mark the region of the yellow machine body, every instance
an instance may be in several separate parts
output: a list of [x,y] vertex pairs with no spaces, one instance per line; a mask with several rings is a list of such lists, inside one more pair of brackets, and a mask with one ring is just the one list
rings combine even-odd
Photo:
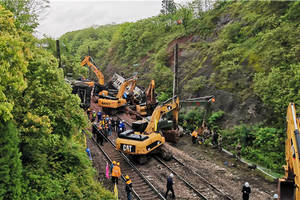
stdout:
[[[145,155],[149,153],[160,146],[165,143],[165,138],[159,133],[154,132],[148,135],[142,135],[138,132],[134,132],[134,133],[130,135],[133,136],[138,139],[136,140],[132,138],[131,139],[125,138],[117,138],[116,143],[116,147],[117,149],[122,151],[127,154],[138,155]],[[140,138],[141,140],[139,142],[138,138]],[[143,138],[144,136],[144,140],[142,140],[142,136]]]
[[147,115],[147,106],[146,105],[142,106],[140,105],[136,105],[136,110],[140,115],[145,116]]
[[287,134],[285,146],[286,164],[284,167],[285,172],[285,176],[279,180],[279,184],[278,184],[280,200],[299,200],[300,198],[300,146],[299,119],[296,114],[296,109],[294,103],[290,103],[287,110],[287,114],[286,118],[287,122],[287,128],[286,132]]
[[101,96],[108,96],[108,91],[107,90],[103,90],[98,94]]
[[102,97],[98,99],[98,105],[105,108],[110,108],[115,109],[123,106],[127,104],[127,103],[126,99],[122,98],[123,95],[126,89],[130,84],[131,86],[129,92],[133,92],[134,89],[136,85],[136,79],[128,79],[130,80],[125,80],[120,87],[120,88],[116,97],[110,97],[106,95],[101,95],[107,97]]
[[172,102],[166,101],[162,105],[158,105],[155,109],[147,126],[143,132],[134,132],[133,130],[129,130],[122,133],[119,136],[116,140],[116,148],[122,151],[127,154],[136,155],[144,155],[149,153],[156,149],[165,143],[165,139],[160,132],[157,131],[157,126],[161,116],[169,112],[173,111],[173,118],[174,116],[173,123],[178,124],[179,98],[172,98]]
[[98,105],[102,107],[108,108],[112,108],[115,109],[123,106],[127,104],[127,103],[126,99],[120,98],[122,99],[112,100],[114,99],[109,99],[99,98],[98,101]]

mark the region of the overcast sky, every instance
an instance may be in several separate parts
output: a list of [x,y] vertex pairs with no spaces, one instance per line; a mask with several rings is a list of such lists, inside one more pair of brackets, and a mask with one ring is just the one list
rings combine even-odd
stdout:
[[40,37],[45,34],[52,37],[57,38],[67,32],[81,29],[95,25],[102,25],[114,23],[130,22],[149,17],[154,16],[159,14],[161,7],[161,0],[91,0],[50,0],[50,7],[47,16],[42,19],[38,28],[36,35]]

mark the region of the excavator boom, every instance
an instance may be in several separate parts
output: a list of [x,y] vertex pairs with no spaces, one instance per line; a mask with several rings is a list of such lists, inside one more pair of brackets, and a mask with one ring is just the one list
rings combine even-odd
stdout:
[[157,104],[155,96],[155,81],[153,80],[151,80],[149,85],[145,93],[146,101],[146,102],[139,105],[136,105],[136,109],[139,114],[143,116],[151,115],[155,108]]
[[294,103],[290,103],[287,110],[287,114],[286,118],[287,122],[287,128],[286,132],[287,134],[285,146],[286,161],[286,165],[284,167],[285,172],[285,176],[279,180],[279,190],[280,200],[296,200],[300,199],[300,159],[300,145],[299,124],[299,120],[296,114],[296,109]]
[[91,68],[97,77],[98,78],[98,82],[100,85],[104,85],[104,76],[101,71],[97,68],[92,59],[90,56],[84,56],[86,57],[82,60],[81,65],[81,66],[85,66],[86,65]]
[[131,84],[131,86],[129,92],[130,93],[132,93],[136,85],[136,79],[133,78],[125,81],[124,81],[120,87],[120,88],[117,95],[116,94],[116,98],[122,98],[127,87]]
[[[178,115],[179,109],[179,99],[178,97],[171,100],[174,100],[170,102],[168,100],[161,104],[163,105],[158,105],[153,112],[149,123],[148,124],[145,130],[145,134],[148,134],[152,132],[157,131],[157,124],[161,117],[163,115],[171,111],[176,112],[172,114],[174,115],[172,116],[179,116]],[[175,119],[175,123],[178,123],[178,117]]]

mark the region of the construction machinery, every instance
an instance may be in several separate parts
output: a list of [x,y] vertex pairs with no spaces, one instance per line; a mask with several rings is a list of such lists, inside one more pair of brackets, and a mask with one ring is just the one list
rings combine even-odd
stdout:
[[127,100],[124,98],[123,97],[125,91],[128,86],[130,86],[129,93],[128,95],[130,96],[136,85],[136,78],[130,78],[132,79],[125,80],[121,85],[116,96],[115,97],[106,95],[102,95],[98,100],[98,105],[102,107],[103,107],[104,111],[109,113],[111,110],[109,109],[116,109],[126,105],[127,104]]
[[119,134],[119,138],[117,138],[116,143],[116,149],[120,150],[129,155],[138,156],[139,162],[143,164],[146,160],[146,155],[152,152],[158,153],[162,155],[163,159],[170,159],[171,155],[165,149],[159,148],[165,143],[165,139],[162,134],[162,133],[158,131],[157,127],[160,119],[163,115],[172,111],[174,119],[174,126],[178,126],[179,99],[180,98],[174,97],[162,103],[156,107],[153,113],[149,122],[145,121],[138,121],[132,124],[133,130],[128,130]]
[[[104,80],[104,76],[100,70],[100,68],[96,66],[96,65],[91,56],[85,56],[83,60],[81,62],[81,66],[85,66],[86,65],[91,68],[94,73],[96,76],[98,80],[98,82],[94,84],[93,83],[94,89],[94,93],[92,94],[96,95],[97,94],[101,96],[104,95],[108,95],[107,87],[105,85]],[[91,85],[90,83],[89,85]]]
[[279,183],[278,185],[280,200],[300,200],[300,159],[300,140],[299,129],[300,119],[297,118],[295,105],[294,103],[290,103],[287,110],[286,121],[287,119],[287,128],[286,133],[287,135],[285,145],[286,164],[284,167],[285,174],[283,178],[279,179]]
[[[116,73],[114,73],[114,75],[112,77],[110,83],[111,81],[111,86],[116,89],[119,90],[122,84],[127,79],[122,76]],[[133,95],[138,99],[142,99],[143,94],[143,90],[136,85],[136,86],[133,90]],[[131,88],[127,87],[125,91],[125,94],[129,94],[129,89]],[[137,78],[135,77],[137,77],[137,73],[133,73],[131,77]]]
[[146,101],[145,103],[138,105],[136,105],[136,111],[142,115],[142,116],[146,116],[151,115],[155,108],[157,104],[155,96],[155,81],[153,80],[152,79],[145,93]]

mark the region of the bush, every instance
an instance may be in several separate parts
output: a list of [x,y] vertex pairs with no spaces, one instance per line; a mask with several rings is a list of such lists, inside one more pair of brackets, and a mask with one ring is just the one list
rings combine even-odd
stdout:
[[282,166],[285,160],[284,158],[285,154],[284,137],[283,130],[270,127],[265,127],[258,125],[252,126],[243,125],[236,126],[232,129],[225,130],[221,131],[222,139],[222,145],[226,148],[234,152],[236,151],[235,147],[240,143],[242,148],[241,153],[243,157],[255,163],[263,166],[277,172],[282,172]]

